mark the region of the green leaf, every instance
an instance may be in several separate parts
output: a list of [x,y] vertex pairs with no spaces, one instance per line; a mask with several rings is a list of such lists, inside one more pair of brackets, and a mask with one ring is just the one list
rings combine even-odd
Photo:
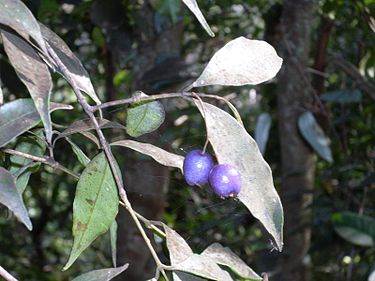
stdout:
[[73,279],[72,281],[108,281],[119,275],[123,272],[128,268],[129,264],[124,264],[126,265],[116,268],[109,268],[91,271],[87,273],[85,273]]
[[[164,121],[165,117],[165,112],[163,107],[161,103],[157,101],[148,102],[139,104],[132,108],[129,108],[127,112],[127,124],[126,129],[128,134],[133,137],[138,137],[144,134],[154,131],[159,128]],[[145,95],[141,93],[140,95]]]
[[[96,93],[93,86],[89,76],[86,70],[83,66],[79,59],[73,53],[65,42],[56,34],[44,25],[39,23],[42,34],[45,39],[66,67],[71,77],[76,83],[80,90],[84,92],[92,98],[96,104],[102,104]],[[50,63],[54,64],[56,69],[60,69],[56,65],[54,61]]]
[[204,250],[201,254],[201,256],[205,256],[209,257],[217,263],[228,267],[239,276],[247,280],[262,280],[262,278],[258,275],[243,261],[228,248],[223,246],[218,243],[214,243]]
[[271,116],[267,113],[264,113],[260,114],[257,120],[255,131],[255,140],[258,145],[260,152],[264,155],[269,136],[269,132],[271,125],[272,121]]
[[194,101],[205,118],[208,138],[215,152],[217,160],[221,164],[229,164],[235,166],[238,170],[241,176],[241,190],[237,197],[263,225],[272,236],[276,243],[277,247],[281,252],[283,245],[283,226],[284,222],[282,204],[273,184],[272,171],[267,163],[263,158],[255,141],[238,122],[230,115],[224,111],[208,103],[204,103],[204,115],[200,102]]
[[[19,99],[5,104],[0,107],[0,147],[2,147],[11,141],[18,136],[22,134],[37,125],[41,120],[39,115],[32,100],[33,99]],[[50,103],[50,111],[52,112],[59,109],[63,109],[68,110],[73,108],[68,105],[54,103]]]
[[111,253],[113,266],[116,267],[117,265],[117,237],[118,225],[116,221],[117,220],[114,220],[110,228],[110,237]]
[[215,37],[215,35],[213,31],[211,29],[203,15],[198,5],[196,0],[182,0],[183,2],[190,10],[195,16],[198,20],[199,22],[206,31],[211,37]]
[[17,190],[14,177],[12,176],[10,172],[1,167],[0,168],[0,203],[4,205],[11,210],[20,221],[31,231],[32,229],[32,224],[25,206],[21,195]]
[[31,12],[23,2],[19,0],[0,0],[0,23],[4,25],[8,26],[13,29],[25,39],[30,43],[34,40],[42,50],[44,54],[48,54],[46,48],[45,41],[43,40],[39,26],[36,20]]
[[174,167],[178,168],[182,170],[184,158],[182,156],[171,153],[164,150],[151,144],[138,142],[131,140],[122,140],[113,143],[110,145],[117,146],[122,146],[130,148],[141,153],[149,156],[159,163],[165,166]]
[[63,270],[68,269],[84,250],[100,235],[108,231],[117,214],[119,201],[117,189],[111,170],[104,153],[99,153],[87,166],[81,176],[77,185],[76,193],[73,205],[73,234],[74,240],[73,245],[69,259]]
[[368,216],[360,215],[355,213],[349,212],[339,212],[332,215],[331,219],[335,230],[337,234],[347,241],[353,244],[366,247],[373,247],[375,244],[375,219]]
[[229,86],[254,85],[267,81],[275,77],[281,67],[283,61],[277,54],[275,50],[271,45],[264,41],[256,40],[251,40],[244,37],[238,37],[228,43],[218,51],[214,55],[209,62],[198,79],[189,88],[211,85],[225,85]]
[[305,139],[311,146],[319,156],[320,156],[324,159],[329,162],[333,162],[332,153],[330,147],[330,141],[321,128],[317,122],[313,114],[307,111],[299,117],[298,122],[299,129],[301,133]]
[[320,97],[321,101],[343,103],[357,103],[361,102],[362,98],[362,92],[358,90],[337,90],[339,91],[334,91],[323,93]]
[[78,160],[85,168],[91,160],[87,157],[85,153],[73,142],[70,139],[66,138],[66,139],[71,146],[73,151],[77,157]]
[[52,86],[52,79],[48,67],[40,58],[38,54],[33,47],[30,46],[24,39],[13,33],[2,30],[1,32],[5,51],[20,80],[24,83],[28,90],[40,115],[45,128],[47,141],[50,143],[52,138],[52,128],[51,119],[49,111],[50,103],[49,105]]
[[[23,193],[26,187],[32,172],[32,168],[40,164],[35,163],[31,160],[20,156],[12,155],[10,158],[10,165],[9,170],[14,177],[16,177],[16,184],[18,192],[21,194]],[[46,149],[46,145],[44,141],[37,136],[43,137],[41,129],[36,136],[22,137],[17,143],[15,150],[28,154],[40,157],[44,155]]]

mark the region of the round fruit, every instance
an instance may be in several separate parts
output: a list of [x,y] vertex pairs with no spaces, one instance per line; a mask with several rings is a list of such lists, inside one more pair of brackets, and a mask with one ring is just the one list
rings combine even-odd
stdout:
[[196,149],[189,152],[186,156],[184,160],[183,166],[183,170],[186,182],[190,185],[203,184],[208,183],[208,176],[214,164],[213,160],[210,154],[206,153],[202,153],[202,150]]
[[222,197],[233,197],[237,196],[240,191],[241,187],[241,182],[240,175],[235,167],[227,164],[219,164],[214,167],[211,171],[209,175],[209,182],[215,193]]

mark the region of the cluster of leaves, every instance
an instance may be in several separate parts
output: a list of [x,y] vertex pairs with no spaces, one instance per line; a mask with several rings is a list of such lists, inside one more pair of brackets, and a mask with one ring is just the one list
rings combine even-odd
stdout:
[[[61,38],[48,28],[37,21],[25,5],[20,1],[0,0],[1,35],[5,51],[18,76],[28,90],[32,99],[18,99],[6,103],[0,107],[0,131],[2,152],[11,155],[10,164],[0,169],[0,202],[11,210],[19,220],[31,231],[32,224],[22,198],[32,168],[39,163],[45,164],[69,174],[78,180],[73,205],[73,244],[69,259],[64,268],[68,269],[80,255],[96,238],[109,230],[111,239],[113,263],[116,267],[116,217],[120,203],[126,206],[130,213],[136,217],[135,212],[124,198],[119,199],[117,186],[121,190],[120,183],[115,181],[116,175],[120,175],[120,169],[109,156],[107,151],[101,152],[91,159],[73,142],[67,137],[78,132],[104,150],[108,144],[101,136],[101,128],[125,128],[129,136],[137,137],[157,129],[164,120],[164,110],[159,102],[150,100],[172,97],[166,94],[151,98],[143,94],[136,95],[130,100],[122,101],[132,105],[127,114],[126,127],[93,115],[93,111],[100,110],[102,106],[89,77],[82,64]],[[207,103],[195,102],[206,122],[208,137],[219,163],[228,163],[237,167],[243,180],[238,198],[263,225],[273,238],[277,249],[281,250],[283,245],[283,213],[281,203],[273,185],[271,170],[263,158],[256,144],[240,122],[224,111]],[[214,55],[200,76],[189,88],[210,85],[233,85],[258,84],[274,77],[280,68],[282,61],[271,46],[265,42],[240,37],[227,44]],[[241,278],[256,280],[262,279],[229,250],[218,244],[213,244],[199,255],[195,254],[181,237],[163,224],[168,249],[170,253],[171,270],[175,271],[173,280],[188,280],[190,275],[178,275],[180,270],[209,279],[218,280],[233,280],[230,274],[218,265],[228,266]],[[75,121],[62,131],[52,123],[50,111],[72,108],[68,105],[51,103],[52,81],[49,68],[60,73],[72,86],[80,103],[91,119]],[[110,144],[128,147],[151,157],[162,165],[181,168],[183,157],[168,152],[151,144],[125,139]],[[79,175],[60,164],[54,158],[55,144],[58,139],[66,139],[84,170]],[[92,275],[99,280],[108,280],[126,270],[125,266],[91,272],[78,277],[74,280],[93,280]],[[195,1],[183,1],[196,16],[209,34],[213,34]],[[80,92],[87,94],[97,105],[90,107]],[[21,142],[19,137],[31,132],[33,143],[27,137],[27,142]],[[34,129],[42,121],[45,130]],[[98,132],[98,138],[91,132],[94,128]],[[157,264],[162,273],[164,268]]]

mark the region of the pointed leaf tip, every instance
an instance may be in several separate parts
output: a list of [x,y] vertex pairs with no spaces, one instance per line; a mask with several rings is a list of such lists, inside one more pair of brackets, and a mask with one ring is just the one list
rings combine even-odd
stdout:
[[0,23],[4,25],[8,26],[17,32],[21,36],[30,43],[34,43],[31,38],[35,41],[42,51],[46,54],[48,53],[37,21],[30,10],[28,8],[22,1],[18,0],[0,0]]
[[151,144],[139,142],[131,140],[121,140],[110,144],[113,146],[121,146],[130,148],[141,153],[149,156],[159,163],[165,166],[174,167],[178,168],[181,170],[183,169],[183,165],[184,157],[176,154],[171,153]]
[[[32,99],[18,99],[13,101],[6,103],[0,107],[0,147],[4,146],[17,137],[38,124],[41,120],[40,116],[38,112]],[[50,112],[60,109],[69,110],[73,109],[69,105],[54,103],[50,103]]]
[[108,281],[119,275],[123,272],[128,268],[129,264],[125,264],[125,265],[120,267],[114,268],[110,268],[95,270],[88,272],[78,276],[71,281]]
[[182,0],[183,2],[190,10],[195,16],[198,20],[199,22],[206,31],[211,37],[215,37],[215,35],[214,33],[207,22],[200,9],[196,0]]
[[18,76],[27,88],[34,102],[36,108],[40,116],[45,128],[47,141],[50,143],[52,138],[52,126],[50,114],[50,96],[52,88],[52,79],[47,65],[42,61],[37,52],[32,46],[21,37],[16,34],[3,30],[1,32],[3,40],[4,48],[8,57]]
[[11,173],[4,168],[0,167],[0,203],[5,206],[14,213],[17,218],[31,231],[32,229],[32,223],[30,219],[26,208],[23,201],[22,197],[18,191],[16,185],[15,180]]
[[311,112],[307,111],[300,116],[298,120],[299,129],[301,133],[305,139],[311,146],[319,156],[320,156],[324,159],[329,162],[333,161],[329,138],[325,135],[323,130],[319,125],[314,116]]
[[283,227],[284,221],[282,204],[273,184],[272,172],[269,166],[262,156],[255,141],[237,121],[237,120],[226,112],[208,103],[204,103],[204,114],[200,102],[194,101],[204,117],[207,127],[208,138],[214,150],[219,163],[233,165],[237,168],[241,176],[242,186],[238,198],[249,210],[264,226],[271,235],[276,243],[277,249],[281,252],[283,245]]
[[117,188],[111,170],[104,153],[102,152],[89,162],[82,174],[77,185],[76,193],[73,205],[73,232],[74,240],[73,245],[69,259],[63,270],[68,269],[85,249],[99,236],[107,232],[117,215],[119,202]]
[[[70,49],[66,43],[55,33],[43,24],[39,23],[40,29],[42,34],[44,38],[62,61],[66,67],[72,78],[76,83],[80,90],[86,93],[98,106],[101,102],[95,91],[88,73],[84,67],[81,62]],[[55,68],[58,69],[55,62],[51,60],[52,65],[55,65]]]

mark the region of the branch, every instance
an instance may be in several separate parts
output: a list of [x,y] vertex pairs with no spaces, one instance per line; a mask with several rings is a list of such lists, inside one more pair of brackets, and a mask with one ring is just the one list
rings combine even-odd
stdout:
[[50,166],[56,169],[58,169],[70,175],[76,179],[79,180],[80,176],[62,165],[56,161],[52,158],[47,156],[43,157],[40,157],[28,154],[18,151],[12,149],[8,149],[4,148],[6,149],[1,149],[2,152],[12,155],[19,156],[24,158],[29,159],[35,162],[39,162]]
[[169,267],[165,265],[161,262],[141,224],[134,211],[128,198],[124,188],[122,179],[116,168],[116,161],[113,155],[110,147],[95,117],[94,113],[96,109],[88,104],[85,98],[82,94],[74,79],[72,78],[71,74],[52,48],[46,41],[46,46],[49,53],[55,62],[60,71],[68,82],[69,82],[79,102],[86,114],[90,119],[98,135],[101,146],[104,151],[106,156],[114,178],[118,189],[119,195],[140,232],[152,255],[157,266],[160,270],[165,277],[164,269],[169,269]]
[[329,59],[333,64],[334,65],[343,71],[353,79],[357,81],[359,88],[371,96],[371,98],[375,100],[375,85],[359,72],[357,68],[354,65],[340,57],[336,55]]
[[4,278],[7,281],[17,281],[19,280],[15,278],[8,272],[2,267],[0,265],[0,276]]
[[120,105],[136,103],[146,101],[152,101],[160,99],[172,98],[179,97],[190,97],[193,95],[190,93],[164,93],[162,94],[146,96],[134,96],[130,98],[112,101],[100,104],[101,105],[92,106],[92,110],[95,111],[105,108]]
[[143,102],[144,101],[152,101],[162,99],[181,97],[181,98],[194,97],[199,99],[200,97],[206,98],[210,98],[225,102],[232,111],[240,124],[243,125],[240,115],[236,108],[230,103],[228,99],[220,96],[200,93],[190,92],[185,92],[181,93],[165,93],[147,96],[134,96],[130,98],[113,101],[108,102],[98,105],[90,107],[94,111],[95,111],[114,106]]

